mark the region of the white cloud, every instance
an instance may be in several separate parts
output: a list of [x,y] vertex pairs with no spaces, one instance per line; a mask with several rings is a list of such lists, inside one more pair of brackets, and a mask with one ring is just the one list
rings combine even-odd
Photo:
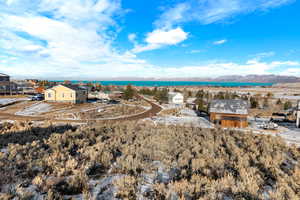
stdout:
[[[14,66],[14,68],[5,68],[4,73],[15,75],[21,75],[29,77],[41,77],[48,76],[44,78],[69,79],[82,79],[108,77],[166,77],[170,78],[175,77],[215,77],[227,75],[247,75],[254,74],[263,75],[267,74],[290,75],[300,75],[300,63],[293,61],[278,61],[266,62],[255,60],[249,60],[244,63],[226,62],[218,62],[214,61],[196,65],[177,67],[164,67],[152,65],[142,60],[138,63],[134,54],[127,52],[126,55],[112,60],[108,63],[97,63],[90,65],[85,69],[78,63],[69,61],[68,69],[68,73],[62,73],[61,65],[58,63],[47,63],[51,64],[51,68],[43,68],[43,62],[38,61],[33,65],[26,63],[20,63]],[[0,63],[0,66],[5,65],[5,63]]]
[[134,43],[137,41],[135,41],[137,36],[135,35],[137,34],[132,33],[128,35],[128,38],[130,42]]
[[0,52],[9,55],[8,57],[16,56],[18,59],[13,60],[6,58],[5,62],[1,62],[0,66],[1,70],[13,75],[36,76],[63,77],[72,77],[80,75],[85,76],[108,76],[125,70],[138,69],[141,65],[145,65],[145,61],[138,58],[130,52],[121,53],[113,47],[114,37],[118,30],[118,26],[114,19],[115,16],[122,13],[119,0],[76,0],[72,1],[50,0],[43,0],[27,1],[21,2],[16,0],[6,4],[0,3],[0,8],[3,12],[0,13]]
[[155,24],[158,27],[162,28],[166,28],[170,29],[173,28],[173,25],[182,22],[188,10],[191,9],[190,5],[187,3],[180,3],[176,5],[162,14],[159,20],[155,21],[154,25]]
[[219,40],[212,43],[215,45],[220,45],[226,43],[228,41],[225,39],[221,40]]
[[300,76],[300,68],[290,68],[286,70],[282,73],[282,75],[293,76]]
[[[226,75],[245,75],[256,74],[260,75],[267,74],[283,74],[287,71],[296,71],[294,66],[300,66],[300,62],[287,61],[283,61],[263,62],[255,60],[248,60],[247,62],[242,64],[231,62],[215,62],[197,65],[192,66],[176,67],[153,67],[149,73],[150,74],[162,74],[162,77],[214,77]],[[278,70],[282,67],[286,67],[286,69],[282,71]]]
[[260,11],[266,11],[272,8],[275,8],[296,1],[294,0],[237,0],[207,0],[203,1],[195,0],[186,0],[175,5],[164,11],[160,17],[155,23],[159,27],[166,27],[171,28],[179,24],[191,21],[197,21],[203,24],[209,24],[213,23],[222,22],[240,14],[246,14],[251,12]]
[[145,38],[146,45],[142,46],[140,45],[136,45],[136,46],[133,50],[134,53],[137,53],[145,51],[157,49],[162,47],[170,45],[174,45],[178,44],[187,39],[188,35],[189,34],[185,32],[180,28],[179,27],[174,29],[169,30],[157,29],[150,33],[148,33],[146,39]]
[[159,29],[152,32],[148,34],[147,39],[146,37],[146,42],[150,44],[167,45],[174,45],[179,43],[187,39],[187,35],[189,35],[180,28],[175,28],[177,29],[167,30],[169,31],[159,30]]
[[192,50],[188,53],[195,54],[203,52],[202,50]]
[[[259,59],[250,60],[242,64],[230,62],[212,62],[193,66],[173,67],[163,67],[151,65],[144,60],[138,58],[133,52],[140,52],[172,45],[177,45],[188,38],[188,34],[177,24],[196,19],[204,23],[217,20],[227,16],[228,10],[235,10],[239,4],[234,7],[234,1],[230,1],[227,7],[221,8],[223,0],[219,2],[219,9],[214,9],[218,6],[203,0],[212,7],[206,11],[200,9],[197,17],[192,4],[186,3],[174,7],[174,11],[170,10],[161,21],[156,23],[155,30],[147,34],[143,46],[135,42],[137,38],[135,34],[128,35],[128,39],[136,45],[134,51],[120,52],[113,46],[115,36],[119,28],[115,19],[122,11],[119,0],[75,0],[71,1],[51,0],[10,0],[0,4],[0,50],[1,54],[0,71],[15,76],[54,78],[79,78],[116,77],[122,76],[153,77],[161,76],[166,77],[203,77],[236,74],[268,74],[272,72],[281,73],[296,73],[300,63],[291,61],[284,61],[264,62]],[[266,8],[275,7],[284,1],[278,1],[274,4],[265,5]],[[200,20],[201,12],[205,17]],[[279,71],[283,66],[286,70]],[[231,6],[234,8],[226,8]]]

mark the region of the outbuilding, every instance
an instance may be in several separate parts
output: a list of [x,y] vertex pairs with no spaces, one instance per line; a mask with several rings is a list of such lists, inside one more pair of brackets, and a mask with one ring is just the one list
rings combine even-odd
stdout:
[[169,104],[179,105],[183,105],[184,103],[184,97],[181,93],[175,92],[169,92],[168,95],[168,100]]
[[249,106],[247,101],[239,100],[212,100],[209,106],[210,121],[221,126],[223,128],[244,128],[248,127],[248,123],[247,119],[248,115],[248,108]]

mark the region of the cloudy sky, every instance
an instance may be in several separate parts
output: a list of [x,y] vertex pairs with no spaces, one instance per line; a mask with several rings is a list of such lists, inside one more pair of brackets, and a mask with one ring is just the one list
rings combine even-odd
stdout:
[[137,0],[0,0],[0,72],[7,73],[15,77],[62,78],[79,79],[91,79],[115,77],[213,77],[225,75],[271,74],[300,76],[300,3],[295,0],[161,0],[154,1]]

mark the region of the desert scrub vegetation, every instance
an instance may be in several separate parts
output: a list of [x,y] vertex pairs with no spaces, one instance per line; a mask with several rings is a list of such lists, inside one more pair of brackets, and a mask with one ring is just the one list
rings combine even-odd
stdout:
[[[124,122],[118,123],[95,124],[67,130],[59,133],[54,128],[49,130],[48,137],[31,137],[32,141],[21,142],[15,141],[11,144],[1,145],[7,149],[0,152],[0,192],[3,197],[16,197],[42,195],[46,199],[60,199],[72,195],[81,195],[82,199],[94,199],[96,195],[110,194],[111,196],[102,197],[98,199],[138,199],[142,198],[147,199],[235,199],[272,199],[300,199],[300,151],[294,146],[288,146],[278,137],[250,134],[235,131],[216,129],[205,129],[189,127],[155,125],[145,122]],[[25,133],[28,137],[37,133],[29,130]],[[11,135],[19,133],[7,133]],[[103,188],[95,191],[99,187]]]
[[126,105],[118,104],[120,105],[116,105],[104,108],[101,112],[88,113],[88,116],[89,114],[91,119],[96,118],[109,118],[120,117],[130,115],[138,114],[143,112],[147,110],[146,109],[140,106],[134,105]]
[[174,108],[170,109],[165,109],[161,111],[158,115],[159,116],[179,116],[181,115],[180,110],[182,110],[177,108]]

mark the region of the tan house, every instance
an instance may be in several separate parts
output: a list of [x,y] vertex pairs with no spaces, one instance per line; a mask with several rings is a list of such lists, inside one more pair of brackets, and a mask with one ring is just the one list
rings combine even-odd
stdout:
[[45,93],[45,100],[48,101],[52,102],[56,102],[75,103],[73,104],[80,103],[85,103],[87,100],[87,95],[88,95],[86,90],[79,87],[75,85],[66,85],[62,84],[57,86],[56,86],[46,90]]

